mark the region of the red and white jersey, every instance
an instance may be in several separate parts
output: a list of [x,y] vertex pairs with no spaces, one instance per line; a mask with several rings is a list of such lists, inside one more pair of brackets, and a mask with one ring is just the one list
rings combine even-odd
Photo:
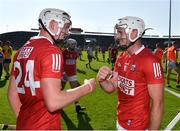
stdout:
[[163,50],[162,49],[158,47],[159,48],[156,48],[154,52],[153,52],[155,56],[159,59],[160,63],[162,60],[163,54]]
[[71,51],[67,49],[63,50],[64,65],[63,67],[65,72],[67,76],[71,76],[76,75],[76,61],[78,56],[78,52],[75,50]]
[[168,61],[171,61],[176,62],[176,58],[177,60],[176,55],[176,50],[177,50],[175,46],[174,45],[172,46],[167,48],[167,50],[166,57]]
[[15,76],[18,94],[21,102],[22,104],[17,121],[16,128],[19,129],[26,129],[24,130],[30,129],[35,130],[39,129],[44,130],[49,129],[47,130],[56,129],[56,130],[60,129],[60,115],[59,111],[52,113],[48,112],[45,105],[43,98],[42,90],[40,82],[42,78],[61,78],[62,74],[62,66],[63,62],[62,53],[59,48],[54,46],[49,40],[44,37],[35,37],[31,39],[23,46],[23,47],[19,49],[15,55],[11,73],[14,77]]
[[118,52],[117,48],[113,47],[112,46],[111,51],[110,57],[112,58],[116,58],[118,54]]
[[161,65],[158,60],[148,49],[143,46],[134,54],[130,56],[127,51],[121,54],[118,58],[115,64],[115,68],[114,70],[118,72],[118,100],[117,115],[118,123],[124,128],[130,130],[141,130],[146,129],[148,128],[150,111],[150,98],[147,85],[150,84],[155,84],[164,83],[164,80],[163,73]]

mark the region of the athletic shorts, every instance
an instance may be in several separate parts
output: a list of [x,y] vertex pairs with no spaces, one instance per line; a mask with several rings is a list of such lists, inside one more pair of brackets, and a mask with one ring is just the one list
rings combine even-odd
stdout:
[[11,59],[4,59],[4,62],[2,63],[6,64],[10,64],[11,63]]
[[88,56],[88,60],[91,61],[92,61],[93,56],[89,55]]
[[177,67],[176,63],[173,61],[167,61],[167,69],[176,69]]
[[77,81],[77,75],[72,75],[74,76],[67,76],[68,81]]
[[[128,130],[122,127],[118,122],[117,120],[116,122],[116,127],[117,131],[128,131]],[[148,131],[148,129],[145,129],[145,131]]]
[[77,75],[70,76],[66,76],[68,75],[64,72],[63,73],[63,78],[62,76],[61,81],[65,82],[72,81],[77,81]]
[[117,120],[116,123],[116,127],[117,131],[128,131],[125,129],[120,125],[119,124]]

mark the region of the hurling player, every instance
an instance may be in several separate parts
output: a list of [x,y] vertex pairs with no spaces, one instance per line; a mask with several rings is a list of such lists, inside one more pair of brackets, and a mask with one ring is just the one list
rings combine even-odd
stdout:
[[[81,85],[80,84],[77,79],[76,62],[76,61],[78,57],[78,52],[76,47],[77,43],[78,42],[74,39],[71,39],[71,38],[66,41],[67,48],[64,49],[63,52],[64,66],[63,64],[64,73],[63,77],[64,77],[66,78],[62,79],[63,84],[61,84],[65,86],[65,84],[68,80],[72,89],[77,87]],[[78,101],[75,101],[76,112],[79,113],[81,111],[85,110],[85,107],[81,107]]]
[[158,130],[160,126],[162,120],[163,112],[163,103],[164,81],[163,72],[161,66],[161,64],[157,58],[146,48],[141,44],[141,39],[145,31],[145,25],[143,20],[137,17],[128,16],[119,19],[117,25],[116,23],[115,29],[117,33],[115,36],[116,40],[121,48],[125,50],[117,59],[115,64],[114,71],[110,71],[112,70],[106,66],[104,66],[100,69],[98,73],[97,78],[103,90],[109,93],[113,92],[116,90],[118,94],[117,119],[117,130]]
[[60,130],[61,128],[60,120],[61,118],[59,110],[64,107],[72,103],[77,100],[81,97],[95,90],[95,79],[86,80],[84,84],[74,89],[65,90],[61,91],[61,82],[62,72],[63,58],[61,50],[56,46],[54,46],[54,43],[61,42],[68,34],[71,23],[69,14],[62,10],[58,9],[51,8],[47,8],[42,10],[39,16],[40,31],[38,36],[34,37],[27,41],[23,47],[19,49],[15,55],[11,74],[10,81],[8,89],[8,99],[13,111],[17,117],[16,128],[18,130],[30,130]]

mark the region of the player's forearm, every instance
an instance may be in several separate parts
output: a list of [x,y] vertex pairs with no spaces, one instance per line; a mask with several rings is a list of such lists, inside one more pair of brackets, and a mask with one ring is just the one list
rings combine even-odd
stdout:
[[18,117],[21,105],[18,94],[13,94],[9,92],[8,93],[8,100],[11,107],[17,119],[17,117]]
[[11,107],[16,117],[18,116],[20,110],[21,104],[17,91],[16,85],[15,82],[15,78],[11,76],[10,79],[10,81],[7,93],[8,100]]
[[149,130],[157,130],[161,127],[160,126],[162,120],[163,114],[163,101],[161,101],[157,104],[153,104],[152,102],[152,105],[150,117],[150,121]]
[[57,110],[61,109],[66,106],[72,103],[77,100],[81,97],[91,92],[91,89],[89,85],[87,83],[85,86],[85,84],[81,86],[73,89],[70,89],[65,91],[61,91],[60,94],[58,92],[56,96],[54,93],[54,96],[49,99],[46,103],[47,107],[50,112],[53,112]]
[[115,87],[113,85],[111,81],[106,80],[98,83],[100,84],[100,85],[103,90],[108,93],[111,93],[115,91]]
[[63,95],[68,98],[66,98],[66,99],[62,104],[63,107],[79,99],[79,98],[88,94],[91,92],[92,92],[92,90],[90,86],[91,85],[85,84],[82,85],[76,88],[67,90],[62,92],[63,96],[62,94],[62,98],[59,99],[64,99]]

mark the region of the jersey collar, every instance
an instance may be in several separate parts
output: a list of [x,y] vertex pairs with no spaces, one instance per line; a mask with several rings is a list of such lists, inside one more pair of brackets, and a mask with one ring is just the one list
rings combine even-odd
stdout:
[[54,43],[49,39],[47,37],[41,36],[35,36],[30,39],[46,39],[52,44]]
[[143,44],[134,54],[137,55],[138,54],[145,48]]

